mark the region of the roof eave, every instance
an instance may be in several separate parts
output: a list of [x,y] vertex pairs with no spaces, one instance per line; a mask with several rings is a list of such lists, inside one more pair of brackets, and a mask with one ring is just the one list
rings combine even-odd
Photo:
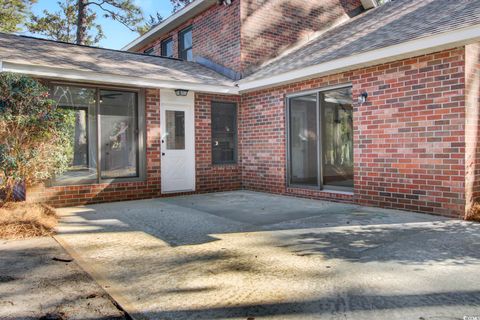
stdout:
[[248,80],[248,77],[238,82],[239,92],[244,93],[291,83],[303,80],[361,68],[412,57],[437,51],[453,48],[475,42],[480,40],[480,24],[465,28],[459,29],[427,37],[424,37],[394,45],[346,57],[333,60],[319,64],[287,72],[270,77],[254,80]]
[[190,4],[178,11],[156,26],[141,36],[137,38],[122,48],[121,50],[130,51],[136,51],[152,41],[156,38],[158,34],[168,32],[173,29],[179,26],[188,20],[194,17],[214,4],[217,3],[217,0],[195,0]]
[[19,73],[35,77],[46,79],[58,80],[76,82],[83,82],[103,84],[125,86],[143,88],[182,89],[198,92],[221,94],[238,94],[238,89],[232,84],[232,86],[221,84],[216,85],[174,80],[160,80],[112,74],[108,74],[90,71],[50,67],[50,66],[33,65],[0,60],[0,72],[8,72]]

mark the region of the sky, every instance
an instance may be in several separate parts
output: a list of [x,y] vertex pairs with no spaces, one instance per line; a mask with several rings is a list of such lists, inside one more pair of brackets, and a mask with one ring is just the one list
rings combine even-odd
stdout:
[[[121,24],[112,20],[103,18],[99,13],[98,22],[101,24],[105,34],[105,38],[100,41],[99,46],[114,49],[120,49],[134,39],[139,36],[137,32],[132,32],[127,28]],[[171,14],[172,8],[169,0],[135,0],[135,2],[143,11],[146,18],[151,14],[155,16],[157,11],[165,19]],[[49,11],[59,11],[57,0],[38,0],[37,3],[32,6],[32,12],[36,14],[40,13],[45,9]]]

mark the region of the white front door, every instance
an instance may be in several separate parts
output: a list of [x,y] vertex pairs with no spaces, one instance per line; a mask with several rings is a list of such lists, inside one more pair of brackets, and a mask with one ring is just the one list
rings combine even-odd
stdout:
[[170,90],[162,90],[160,95],[161,103],[161,187],[162,193],[169,193],[191,191],[195,191],[195,145],[194,106],[193,93],[189,93],[188,97],[178,97]]

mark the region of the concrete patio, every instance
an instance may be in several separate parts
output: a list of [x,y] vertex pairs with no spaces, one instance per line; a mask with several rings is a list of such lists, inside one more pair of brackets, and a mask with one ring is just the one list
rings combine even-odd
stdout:
[[244,191],[103,204],[61,209],[62,221],[57,239],[86,271],[136,319],[461,319],[465,316],[480,316],[480,224],[420,214],[280,196]]

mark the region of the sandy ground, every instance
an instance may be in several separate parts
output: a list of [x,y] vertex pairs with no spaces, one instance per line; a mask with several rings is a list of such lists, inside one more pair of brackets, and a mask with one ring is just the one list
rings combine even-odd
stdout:
[[57,258],[64,260],[71,260],[71,258],[53,238],[47,237],[8,241],[0,240],[0,320],[38,319],[46,320],[73,319],[129,319],[115,305],[103,289],[73,261],[69,262],[53,260]]
[[408,212],[371,208],[243,191],[104,204],[58,210],[62,217],[57,238],[83,268],[133,316],[139,319],[167,319],[292,320],[318,319],[393,320],[445,320],[462,319],[466,316],[480,317],[480,224]]

